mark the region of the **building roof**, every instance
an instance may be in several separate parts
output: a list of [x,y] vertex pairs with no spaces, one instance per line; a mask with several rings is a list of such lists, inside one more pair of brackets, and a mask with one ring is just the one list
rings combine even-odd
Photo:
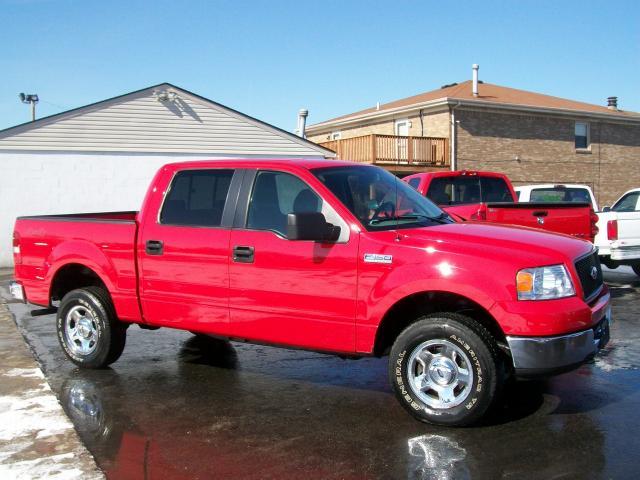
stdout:
[[431,105],[453,104],[459,102],[480,107],[515,107],[550,110],[588,114],[604,115],[620,119],[640,119],[640,113],[609,109],[608,107],[570,100],[543,94],[481,82],[478,89],[478,96],[474,97],[472,91],[472,80],[446,86],[439,89],[383,104],[356,112],[338,117],[309,126],[309,130],[344,122],[376,116],[383,116],[387,113],[403,111],[422,106],[427,107]]
[[168,83],[163,83],[5,129],[0,131],[0,150],[21,150],[164,153],[211,156],[220,155],[290,156],[312,156],[335,157],[335,153],[303,138],[221,104]]

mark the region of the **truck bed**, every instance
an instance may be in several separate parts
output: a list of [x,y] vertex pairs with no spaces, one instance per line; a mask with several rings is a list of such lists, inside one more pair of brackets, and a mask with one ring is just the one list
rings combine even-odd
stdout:
[[593,241],[592,209],[590,203],[558,202],[519,203],[507,202],[488,202],[490,203],[447,206],[440,206],[448,213],[453,214],[464,221],[487,221],[487,222],[531,227],[559,233],[569,234],[577,238]]
[[103,212],[87,213],[65,214],[40,215],[36,216],[28,216],[18,217],[18,220],[47,220],[58,221],[107,222],[135,222],[138,211],[122,211],[120,212]]
[[50,305],[52,292],[48,290],[53,277],[60,271],[52,271],[51,266],[63,264],[63,268],[75,268],[79,265],[93,266],[86,262],[100,263],[98,270],[105,272],[105,277],[100,279],[107,285],[112,295],[118,316],[123,319],[136,319],[140,316],[136,293],[137,288],[135,250],[138,225],[136,221],[137,212],[106,212],[20,217],[16,220],[14,239],[14,250],[20,252],[16,259],[16,275],[23,280],[25,289],[29,302],[44,306]]

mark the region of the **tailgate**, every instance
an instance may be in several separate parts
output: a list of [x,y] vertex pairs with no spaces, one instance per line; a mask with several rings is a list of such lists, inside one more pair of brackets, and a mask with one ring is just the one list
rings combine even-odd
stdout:
[[548,203],[488,203],[485,207],[485,220],[491,222],[525,226],[542,229],[553,232],[566,234],[591,241],[591,205],[587,203]]
[[640,211],[634,211],[632,212],[617,212],[616,214],[618,225],[618,240],[630,245],[636,245],[640,244]]

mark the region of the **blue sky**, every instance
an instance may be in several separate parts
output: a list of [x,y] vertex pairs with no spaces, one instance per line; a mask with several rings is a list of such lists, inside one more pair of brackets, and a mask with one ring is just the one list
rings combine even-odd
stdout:
[[640,111],[640,2],[634,1],[428,1],[204,1],[0,0],[0,129],[30,120],[28,106],[19,103],[18,92],[39,93],[38,116],[45,116],[166,81],[291,131],[295,128],[297,109],[308,107],[311,123],[433,89],[447,83],[470,79],[472,63],[480,63],[480,78],[487,82],[605,105],[607,96],[618,95],[621,109]]

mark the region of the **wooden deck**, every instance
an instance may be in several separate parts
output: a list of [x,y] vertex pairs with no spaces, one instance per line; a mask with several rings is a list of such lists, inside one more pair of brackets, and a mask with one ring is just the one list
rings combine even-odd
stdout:
[[354,162],[372,164],[398,169],[421,167],[445,167],[450,166],[449,151],[449,142],[447,138],[380,135],[369,135],[335,140],[319,143],[324,147],[336,152],[339,159],[349,160]]

